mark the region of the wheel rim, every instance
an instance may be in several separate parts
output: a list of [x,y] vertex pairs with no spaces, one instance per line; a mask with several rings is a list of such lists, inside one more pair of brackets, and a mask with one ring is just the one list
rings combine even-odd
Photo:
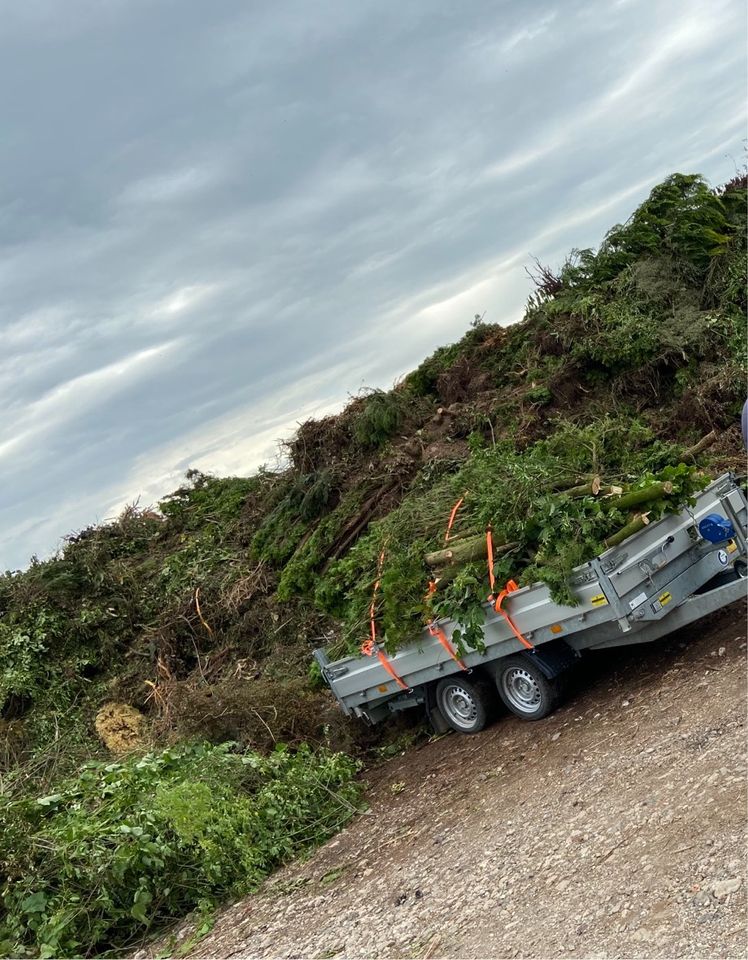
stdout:
[[472,694],[461,685],[454,683],[444,687],[441,694],[441,705],[446,718],[452,723],[462,729],[469,729],[473,727],[477,719],[478,713],[478,706]]
[[512,667],[502,675],[502,690],[507,700],[517,711],[527,714],[536,712],[541,702],[542,696],[539,684],[529,671],[520,667]]

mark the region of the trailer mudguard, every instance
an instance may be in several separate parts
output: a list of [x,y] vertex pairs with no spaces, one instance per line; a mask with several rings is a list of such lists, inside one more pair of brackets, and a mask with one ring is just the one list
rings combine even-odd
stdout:
[[[564,640],[558,639],[546,643],[540,648],[536,647],[531,650],[523,651],[521,655],[526,657],[534,662],[549,680],[556,678],[570,668],[579,658],[579,653],[571,648]],[[501,665],[501,660],[497,660],[497,665]]]

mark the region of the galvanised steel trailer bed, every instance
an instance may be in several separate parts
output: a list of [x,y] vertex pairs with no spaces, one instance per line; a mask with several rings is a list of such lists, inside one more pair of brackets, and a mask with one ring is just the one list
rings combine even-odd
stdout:
[[[475,733],[485,725],[498,694],[510,711],[526,719],[539,719],[552,711],[559,702],[565,678],[582,651],[655,640],[746,596],[746,535],[748,531],[748,504],[744,493],[731,474],[724,474],[698,495],[694,506],[654,523],[574,571],[570,583],[580,605],[572,607],[555,604],[546,585],[538,583],[509,594],[503,606],[525,641],[520,641],[503,615],[487,602],[484,629],[485,652],[470,651],[461,658],[463,670],[438,638],[425,629],[419,641],[397,651],[388,661],[405,690],[375,656],[349,656],[331,663],[323,650],[314,651],[324,677],[345,713],[377,723],[397,711],[424,704],[437,730],[448,726],[462,733]],[[449,640],[459,623],[443,619],[436,624]]]

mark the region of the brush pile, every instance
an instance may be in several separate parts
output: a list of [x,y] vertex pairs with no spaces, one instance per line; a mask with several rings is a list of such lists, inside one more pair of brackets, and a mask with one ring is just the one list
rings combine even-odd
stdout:
[[[656,187],[626,223],[611,228],[597,251],[574,251],[558,272],[539,265],[524,321],[510,326],[475,321],[459,342],[440,348],[390,391],[365,391],[336,416],[302,424],[279,470],[262,469],[250,477],[217,478],[191,471],[182,486],[151,510],[127,509],[119,519],[72,534],[54,557],[0,577],[0,858],[7,865],[0,889],[8,920],[0,919],[0,953],[21,956],[74,956],[90,946],[119,953],[165,914],[236,894],[233,865],[256,861],[258,876],[302,846],[285,847],[289,835],[307,844],[324,838],[353,812],[352,765],[326,750],[361,751],[374,735],[349,723],[309,672],[312,647],[328,646],[331,656],[357,651],[369,632],[372,596],[378,635],[390,652],[419,636],[426,620],[447,614],[463,623],[462,648],[479,647],[488,580],[486,532],[490,529],[495,583],[545,581],[558,601],[571,604],[568,571],[669,511],[678,510],[712,474],[746,468],[739,425],[746,384],[746,177],[714,190],[696,175],[675,174]],[[234,744],[222,750],[177,745],[196,738]],[[160,853],[149,848],[153,816],[164,844]],[[259,809],[284,835],[255,822]],[[310,806],[315,781],[326,789]],[[68,847],[81,837],[81,861]],[[145,748],[155,752],[147,763],[136,759]],[[63,851],[56,859],[28,852]]]
[[[417,638],[428,620],[444,616],[459,620],[465,629],[454,637],[462,654],[467,647],[482,648],[483,604],[495,583],[501,586],[510,578],[524,585],[539,581],[547,583],[556,602],[571,605],[578,603],[568,584],[573,568],[621,542],[664,514],[680,510],[709,479],[694,467],[677,461],[678,450],[656,446],[635,455],[611,420],[582,430],[569,425],[548,441],[540,441],[519,454],[507,443],[476,450],[462,468],[429,490],[411,494],[385,518],[374,525],[318,588],[318,602],[329,604],[346,618],[348,645],[339,651],[355,652],[355,639],[365,636],[372,611],[384,646],[390,652]],[[599,474],[581,476],[578,469],[588,465],[592,438],[607,467],[605,482]],[[380,584],[372,595],[371,582]]]
[[712,190],[699,176],[676,174],[659,184],[625,224],[612,227],[597,251],[574,251],[558,271],[539,266],[524,321],[509,327],[475,320],[461,340],[439,349],[390,391],[365,391],[336,416],[305,422],[287,446],[285,466],[243,478],[216,478],[195,472],[154,510],[128,510],[116,521],[73,534],[56,556],[0,578],[0,764],[15,772],[33,758],[36,778],[46,782],[102,750],[94,721],[105,704],[128,704],[146,718],[145,738],[152,743],[202,732],[264,749],[280,742],[318,741],[349,746],[350,729],[308,677],[310,649],[325,644],[333,655],[356,651],[368,633],[373,588],[384,549],[375,613],[379,634],[390,651],[418,636],[430,616],[450,615],[465,624],[465,644],[480,643],[481,605],[489,592],[485,532],[491,527],[496,583],[546,581],[557,600],[573,603],[566,579],[571,568],[687,501],[707,475],[745,467],[738,423],[746,381],[746,177]]

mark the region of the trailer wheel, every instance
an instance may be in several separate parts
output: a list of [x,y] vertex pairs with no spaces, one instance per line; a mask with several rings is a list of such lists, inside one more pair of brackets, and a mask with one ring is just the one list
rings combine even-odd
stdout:
[[480,732],[489,720],[492,710],[494,695],[489,683],[479,680],[470,680],[457,676],[441,679],[436,688],[436,703],[447,724],[458,733],[473,734]]
[[500,661],[496,675],[496,683],[500,697],[509,710],[520,718],[528,720],[539,720],[550,714],[556,707],[560,699],[560,688],[557,680],[549,680],[539,668],[528,657],[517,655],[508,657]]

